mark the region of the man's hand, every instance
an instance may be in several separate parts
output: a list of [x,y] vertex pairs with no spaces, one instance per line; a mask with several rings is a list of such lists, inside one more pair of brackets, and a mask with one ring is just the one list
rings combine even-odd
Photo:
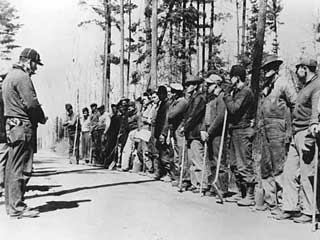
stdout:
[[159,140],[161,144],[164,144],[165,142],[165,137],[162,133],[159,137]]
[[317,135],[320,131],[320,125],[318,124],[314,124],[309,127],[309,132],[313,135],[311,136],[316,136],[316,133]]
[[182,135],[184,135],[184,127],[182,127],[179,129],[179,133]]
[[207,141],[209,136],[207,132],[205,131],[200,131],[201,140],[204,142]]

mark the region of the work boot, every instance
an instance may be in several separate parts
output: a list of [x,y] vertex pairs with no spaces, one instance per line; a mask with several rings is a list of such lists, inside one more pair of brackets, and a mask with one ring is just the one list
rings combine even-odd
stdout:
[[247,186],[246,197],[239,200],[237,203],[238,206],[242,206],[246,207],[250,206],[254,206],[255,204],[254,188],[254,184],[248,184]]
[[237,193],[231,196],[226,198],[225,201],[228,202],[233,202],[233,203],[237,202],[242,199],[242,195],[241,193]]
[[302,216],[301,215],[301,213],[297,211],[281,211],[276,214],[271,216],[275,219],[278,220],[290,220],[294,218]]
[[312,217],[309,215],[303,214],[299,217],[292,218],[294,219],[292,220],[296,223],[310,223],[312,221]]

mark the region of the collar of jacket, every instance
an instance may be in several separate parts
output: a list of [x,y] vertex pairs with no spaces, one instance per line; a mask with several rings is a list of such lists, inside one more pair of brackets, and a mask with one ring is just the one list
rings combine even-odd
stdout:
[[203,94],[203,92],[199,90],[197,91],[196,91],[192,94],[192,98],[196,98],[198,96]]
[[24,66],[23,66],[19,64],[13,64],[13,68],[15,69],[19,69],[22,70],[22,71],[27,73],[27,71]]
[[308,85],[308,84],[312,82],[316,79],[318,78],[318,74],[315,74],[311,79],[304,84],[304,87]]

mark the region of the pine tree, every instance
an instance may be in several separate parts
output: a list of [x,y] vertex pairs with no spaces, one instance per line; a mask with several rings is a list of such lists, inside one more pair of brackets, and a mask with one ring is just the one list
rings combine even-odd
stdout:
[[12,7],[8,1],[4,0],[0,1],[0,58],[3,60],[11,60],[10,56],[9,55],[13,49],[20,47],[19,45],[14,44],[15,40],[15,36],[18,30],[21,28],[22,24],[18,23],[19,16],[17,14],[17,10],[13,7]]

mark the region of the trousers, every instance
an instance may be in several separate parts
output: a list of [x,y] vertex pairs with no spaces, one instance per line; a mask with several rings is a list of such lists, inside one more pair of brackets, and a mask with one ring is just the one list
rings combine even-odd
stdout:
[[308,134],[308,130],[304,130],[296,133],[293,138],[290,145],[287,159],[284,166],[283,179],[283,192],[282,196],[283,200],[283,205],[282,210],[287,211],[293,211],[300,210],[301,207],[301,213],[308,215],[312,214],[313,185],[313,179],[315,171],[314,166],[314,161],[308,164],[305,163],[302,158],[302,151],[304,147],[306,135]]
[[[190,146],[188,150],[188,158],[191,164],[190,169],[191,184],[195,187],[199,187],[201,185],[202,173],[203,171],[203,188],[208,188],[208,178],[210,175],[209,167],[207,159],[205,160],[204,157],[204,150],[205,152],[204,146],[202,142],[198,140],[192,140]],[[206,161],[204,169],[203,168],[203,161],[205,161]]]
[[231,171],[233,171],[235,175],[236,181],[240,185],[244,183],[247,184],[254,183],[255,180],[253,164],[254,163],[252,155],[252,144],[254,136],[254,129],[250,127],[246,128],[240,129],[232,129],[231,132],[230,161]]
[[32,173],[33,155],[34,150],[33,147],[33,137],[34,137],[31,123],[28,121],[23,121],[17,125],[14,126],[7,121],[6,127],[7,135],[9,140],[9,144],[8,157],[5,169],[5,203],[7,214],[11,216],[15,216],[22,212],[26,208],[26,204],[24,202],[24,196],[26,189],[26,185],[30,178]]
[[0,143],[0,198],[2,194],[3,193],[5,177],[5,167],[7,160],[8,156],[8,152],[9,148],[7,144],[5,143]]

